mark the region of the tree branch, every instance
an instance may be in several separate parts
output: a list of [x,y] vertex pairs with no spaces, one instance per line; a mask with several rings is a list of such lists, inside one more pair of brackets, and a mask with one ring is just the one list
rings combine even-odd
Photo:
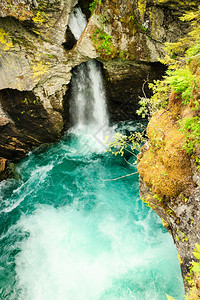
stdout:
[[139,173],[137,172],[139,171],[135,172],[122,176],[118,177],[119,178],[109,179],[104,179],[100,178],[100,180],[105,182],[106,181],[113,181],[123,178],[133,175]]

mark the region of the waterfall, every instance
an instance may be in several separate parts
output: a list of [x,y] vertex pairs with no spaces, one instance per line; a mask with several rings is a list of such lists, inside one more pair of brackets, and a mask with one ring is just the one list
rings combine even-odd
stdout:
[[[84,131],[88,133],[94,137],[96,141],[100,142],[101,146],[103,145],[103,141],[108,131],[108,126],[109,122],[108,117],[106,106],[106,100],[101,71],[100,65],[94,60],[90,60],[78,66],[74,72],[71,83],[72,83],[72,87],[71,112],[74,125],[73,131],[80,132]],[[80,8],[75,8],[70,18],[69,27],[74,36],[78,41],[87,23],[86,19]]]
[[73,11],[70,18],[69,23],[69,27],[76,40],[78,40],[79,39],[87,24],[87,21],[85,15],[84,15],[79,7],[75,7]]
[[[104,148],[103,137],[108,129],[108,121],[103,83],[99,65],[93,60],[76,67],[72,80],[72,90],[71,109],[75,124],[69,133],[61,141],[42,151],[33,151],[21,162],[16,166],[16,173],[20,179],[8,179],[0,183],[0,300],[127,300],[133,299],[146,300],[166,300],[166,294],[173,296],[177,300],[185,300],[184,293],[177,253],[172,238],[162,226],[161,221],[157,214],[140,200],[139,195],[138,176],[128,177],[122,180],[106,181],[110,179],[136,172],[136,166],[132,165],[130,157],[128,165],[122,157],[117,159],[110,153],[102,153]],[[84,29],[86,21],[79,9],[75,9],[70,21],[71,31],[75,30],[77,38]],[[116,125],[119,132],[128,132],[138,128],[135,121]]]

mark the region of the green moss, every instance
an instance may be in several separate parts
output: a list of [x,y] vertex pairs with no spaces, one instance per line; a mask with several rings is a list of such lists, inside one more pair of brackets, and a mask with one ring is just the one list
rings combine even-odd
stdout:
[[163,111],[157,111],[152,118],[148,126],[147,131],[150,147],[144,154],[138,165],[138,170],[146,185],[152,187],[152,192],[156,194],[161,198],[164,196],[175,197],[191,183],[191,176],[190,159],[183,149],[184,139],[184,134],[180,132],[177,126],[175,126],[172,118],[169,112]]

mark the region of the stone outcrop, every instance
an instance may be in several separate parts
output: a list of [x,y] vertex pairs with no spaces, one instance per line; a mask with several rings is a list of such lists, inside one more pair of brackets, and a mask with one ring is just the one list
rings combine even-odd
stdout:
[[115,122],[134,119],[139,118],[136,112],[139,107],[139,97],[150,96],[151,92],[148,87],[148,82],[152,82],[153,80],[161,78],[161,76],[164,72],[166,68],[160,63],[150,63],[131,61],[125,61],[122,65],[122,62],[118,60],[111,61],[105,61],[103,65],[104,71],[105,85],[107,97],[109,99],[108,104],[108,108],[111,122]]
[[21,158],[33,147],[45,143],[53,142],[59,139],[62,133],[64,124],[63,117],[63,98],[66,92],[71,76],[70,71],[74,64],[70,64],[65,51],[62,45],[65,41],[66,24],[68,23],[70,13],[77,1],[40,1],[36,0],[32,1],[14,0],[10,1],[3,1],[0,5],[1,16],[0,21],[0,109],[1,122],[0,127],[1,132],[0,145],[0,156],[10,160]]
[[[199,4],[198,0],[188,1],[174,0],[104,0],[98,1],[95,10],[90,18],[87,26],[78,42],[74,40],[67,26],[72,9],[77,4],[78,0],[1,0],[0,9],[0,174],[5,174],[8,161],[20,159],[33,148],[41,144],[55,142],[60,138],[64,130],[69,127],[68,90],[73,68],[82,62],[95,58],[101,62],[103,67],[110,114],[112,122],[133,118],[138,105],[139,96],[150,95],[146,82],[160,77],[166,69],[158,61],[164,56],[163,43],[168,42],[174,42],[188,31],[188,23],[182,22],[179,18],[185,10],[193,9]],[[179,252],[183,275],[187,273],[195,242],[199,240],[198,210],[200,193],[198,172],[193,162],[182,148],[183,136],[177,129],[175,117],[171,115],[170,110],[157,112],[152,119],[148,126],[149,143],[144,146],[139,157],[140,186],[142,198],[158,213],[163,220],[166,228],[171,232]],[[79,0],[80,4],[89,18],[88,6],[90,1]]]
[[[72,75],[71,70],[82,62],[91,59],[96,58],[102,62],[105,74],[105,82],[108,99],[108,104],[112,120],[117,121],[132,118],[137,108],[138,97],[143,95],[142,88],[145,80],[158,78],[164,69],[161,64],[157,64],[158,59],[163,56],[163,42],[176,40],[177,36],[183,34],[188,27],[177,18],[177,8],[172,8],[167,1],[144,1],[128,0],[125,6],[124,1],[104,0],[98,3],[94,12],[90,18],[87,26],[78,42],[74,42],[67,26],[72,9],[77,4],[77,0],[8,0],[3,0],[0,5],[0,97],[1,121],[0,156],[10,160],[21,158],[29,150],[38,145],[55,141],[61,137],[63,130],[69,127],[69,120],[67,90]],[[78,1],[89,16],[88,6],[90,1]],[[102,35],[96,34],[97,29],[101,31]],[[149,93],[147,85],[144,92]],[[105,43],[108,35],[108,44]],[[127,106],[132,109],[127,110]]]
[[76,50],[67,52],[64,46],[66,42],[66,30],[73,7],[77,4],[77,0],[32,0],[28,1],[20,0],[3,0],[0,4],[0,118],[0,129],[1,133],[0,138],[0,156],[9,160],[15,160],[21,158],[34,147],[44,143],[49,143],[57,141],[61,136],[65,128],[69,128],[69,117],[68,108],[66,96],[66,92],[72,75],[71,71],[73,67],[88,59],[98,56],[87,33],[88,29],[86,29],[84,35],[76,46]]
[[[166,229],[171,233],[178,252],[182,273],[184,279],[189,272],[189,268],[194,260],[193,252],[195,248],[195,244],[199,244],[200,238],[200,217],[199,213],[200,201],[200,181],[199,172],[195,164],[195,160],[190,157],[184,148],[185,138],[184,134],[179,130],[177,122],[177,117],[183,119],[193,115],[194,111],[185,107],[182,104],[182,99],[178,98],[176,94],[172,94],[170,98],[168,109],[157,111],[153,116],[148,125],[147,132],[149,140],[142,148],[141,152],[138,156],[138,169],[140,176],[140,193],[141,199],[151,207],[161,218]],[[183,280],[187,292],[188,290],[187,280]],[[197,148],[196,154],[200,159],[200,153]]]
[[[143,85],[145,81],[146,83],[144,88],[147,98],[151,93],[148,88],[147,82],[158,79],[164,74],[165,68],[162,64],[157,62],[164,56],[164,49],[163,47],[165,42],[174,42],[188,31],[188,27],[187,23],[181,21],[179,17],[186,8],[193,8],[194,4],[188,4],[178,3],[175,5],[170,1],[157,1],[141,0],[135,1],[129,0],[125,2],[122,0],[117,1],[103,0],[97,6],[89,21],[87,28],[90,32],[91,37],[94,46],[100,57],[97,57],[103,64],[105,72],[105,84],[107,93],[109,112],[111,117],[111,121],[125,120],[137,117],[136,112],[138,105],[139,97],[144,97]],[[80,42],[80,49],[82,47]]]

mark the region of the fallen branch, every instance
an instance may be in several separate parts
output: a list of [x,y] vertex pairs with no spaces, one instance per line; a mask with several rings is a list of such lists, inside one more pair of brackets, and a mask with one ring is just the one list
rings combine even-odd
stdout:
[[124,158],[125,162],[133,167],[136,166],[134,164],[127,161],[126,158]]
[[139,173],[137,172],[139,171],[135,172],[122,176],[118,177],[119,178],[109,179],[104,179],[100,178],[100,180],[105,181],[103,182],[108,181],[113,181],[123,178],[133,175]]

